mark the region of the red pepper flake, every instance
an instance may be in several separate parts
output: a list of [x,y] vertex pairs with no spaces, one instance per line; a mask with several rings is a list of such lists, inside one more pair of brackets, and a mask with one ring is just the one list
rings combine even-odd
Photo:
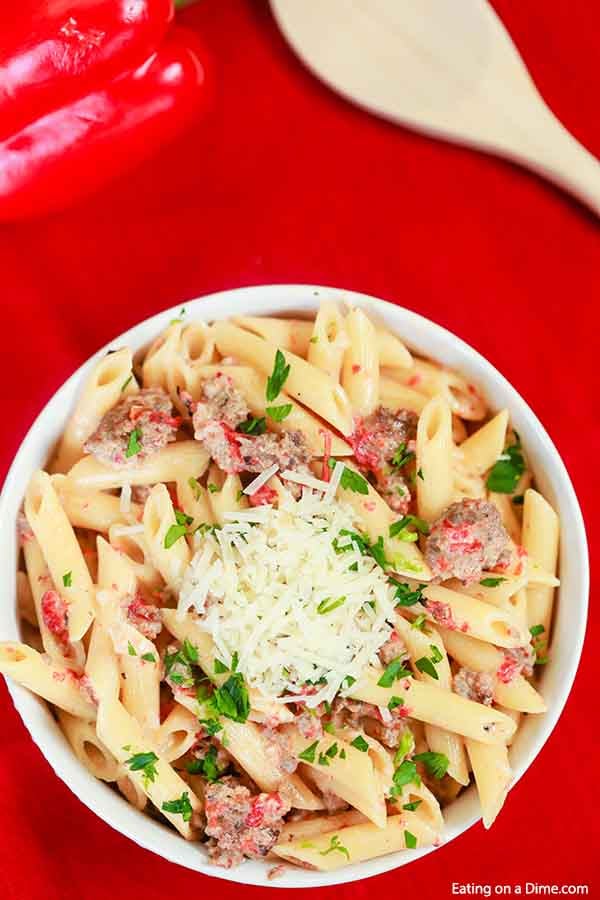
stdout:
[[418,374],[414,374],[407,382],[407,386],[412,387],[414,387],[419,384],[422,378],[422,376]]
[[442,626],[452,630],[459,630],[464,632],[468,630],[467,622],[460,625],[455,620],[451,609],[449,605],[440,601],[426,599],[424,604],[436,622]]
[[374,432],[365,428],[361,419],[356,419],[354,432],[349,439],[353,449],[354,455],[360,466],[376,472],[380,464],[380,460],[378,455],[369,445],[373,439]]
[[328,482],[330,481],[330,475],[329,460],[331,456],[332,440],[332,435],[330,431],[321,429],[319,433],[323,436],[324,444],[324,449],[322,469],[322,480]]
[[65,655],[70,655],[71,649],[68,631],[68,607],[66,601],[54,590],[48,590],[43,595],[41,601],[41,612],[44,623],[49,631],[53,636],[57,644]]
[[245,819],[244,824],[249,827],[257,827],[261,825],[263,821],[265,813],[263,795],[258,795],[253,801],[250,810]]
[[253,494],[248,497],[250,505],[254,507],[265,505],[270,505],[274,504],[278,496],[276,490],[267,484],[265,484]]
[[518,660],[505,654],[503,660],[496,673],[497,677],[502,683],[507,684],[513,681],[520,672],[522,667]]
[[358,374],[361,370],[361,366],[357,364],[353,364],[352,367],[352,373],[354,374]]

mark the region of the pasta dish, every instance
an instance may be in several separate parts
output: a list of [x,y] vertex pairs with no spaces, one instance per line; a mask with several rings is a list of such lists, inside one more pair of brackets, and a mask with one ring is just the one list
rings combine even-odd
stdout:
[[151,345],[135,355],[125,346],[98,361],[86,382],[46,471],[32,474],[18,524],[21,551],[17,587],[23,642],[0,642],[0,670],[47,701],[79,761],[136,807],[204,847],[212,863],[228,868],[259,857],[271,861],[274,876],[288,863],[325,872],[387,853],[440,844],[444,833],[443,808],[474,782],[487,828],[500,811],[511,782],[509,748],[522,717],[546,711],[535,675],[547,661],[560,532],[557,514],[535,487],[526,452],[504,409],[492,414],[478,388],[459,373],[411,353],[400,338],[373,323],[363,310],[323,302],[312,320],[246,316],[211,323],[188,321],[184,310]]

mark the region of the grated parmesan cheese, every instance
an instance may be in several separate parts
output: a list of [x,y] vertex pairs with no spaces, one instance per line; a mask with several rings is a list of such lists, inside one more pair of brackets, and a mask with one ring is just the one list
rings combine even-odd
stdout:
[[131,510],[131,506],[132,488],[130,482],[125,482],[122,486],[120,496],[120,511],[125,514],[129,513]]
[[[394,590],[384,573],[371,556],[363,556],[348,535],[340,535],[341,530],[355,530],[355,514],[351,507],[304,488],[301,500],[282,499],[278,508],[267,506],[226,514],[223,528],[203,536],[198,550],[185,574],[178,603],[179,616],[195,611],[198,626],[212,636],[218,657],[228,666],[235,651],[239,654],[238,670],[243,673],[249,685],[280,703],[303,701],[311,707],[333,699],[349,675],[356,680],[370,663],[377,663],[377,652],[390,636],[394,617]],[[337,553],[332,542],[337,538]]]
[[252,496],[277,472],[279,468],[278,464],[273,464],[261,473],[243,489],[243,493],[248,496]]

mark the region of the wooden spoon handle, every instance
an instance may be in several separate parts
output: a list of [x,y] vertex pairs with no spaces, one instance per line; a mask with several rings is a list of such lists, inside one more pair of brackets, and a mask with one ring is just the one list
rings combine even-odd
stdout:
[[530,168],[572,194],[597,215],[600,216],[600,161],[579,142],[573,136],[544,103],[538,110],[539,115],[534,116],[527,134],[522,134],[517,152],[518,158]]

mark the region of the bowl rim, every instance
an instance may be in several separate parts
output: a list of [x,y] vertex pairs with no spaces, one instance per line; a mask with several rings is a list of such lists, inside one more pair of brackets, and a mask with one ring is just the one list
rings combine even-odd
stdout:
[[[197,297],[183,303],[189,321],[212,321],[234,315],[267,315],[288,314],[317,307],[324,294],[329,299],[356,304],[384,318],[387,310],[392,321],[388,324],[410,346],[433,339],[447,343],[463,360],[478,370],[477,381],[485,380],[505,395],[512,419],[516,409],[552,464],[543,471],[554,486],[560,484],[569,514],[569,550],[580,562],[578,593],[581,613],[574,624],[575,633],[569,635],[568,658],[554,703],[541,718],[528,750],[515,766],[511,790],[539,754],[558,722],[573,684],[581,656],[588,614],[589,562],[585,526],[578,500],[564,463],[543,425],[514,387],[484,356],[448,329],[405,307],[361,292],[324,285],[280,284],[242,286]],[[6,682],[15,707],[32,738],[55,773],[91,811],[117,831],[158,856],[202,874],[243,884],[288,888],[321,887],[353,882],[396,869],[434,851],[436,847],[393,853],[327,873],[290,868],[282,878],[270,881],[266,873],[278,860],[252,861],[233,869],[223,869],[210,864],[200,852],[195,861],[187,850],[192,846],[169,829],[134,808],[85,770],[56,726],[46,703],[7,677]],[[63,426],[73,403],[65,404],[65,396],[76,392],[84,376],[109,349],[131,343],[135,352],[148,343],[138,336],[152,329],[155,338],[183,307],[180,302],[133,325],[96,351],[55,391],[30,426],[11,463],[0,494],[0,535],[14,539],[14,520],[5,514],[16,488],[21,498],[31,470],[24,469],[22,461],[56,410]],[[16,639],[20,637],[14,608],[0,611],[1,638]],[[466,831],[480,819],[480,814],[471,812],[464,821],[444,834],[443,846]],[[5,551],[0,564],[14,586],[14,555]],[[235,307],[238,299],[242,308],[219,314],[220,305]],[[439,353],[429,353],[432,359],[439,359]],[[427,356],[427,348],[418,347]]]

